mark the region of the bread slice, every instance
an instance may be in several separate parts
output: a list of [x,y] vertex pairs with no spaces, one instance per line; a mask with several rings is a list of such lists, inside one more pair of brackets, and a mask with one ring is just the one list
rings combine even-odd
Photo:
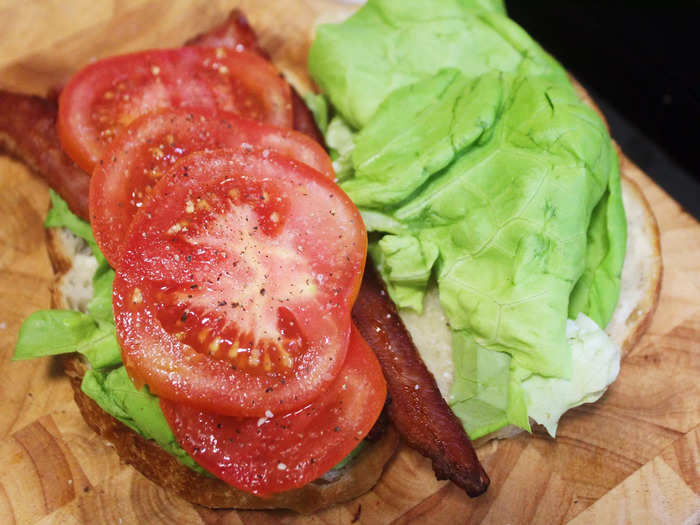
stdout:
[[[262,509],[290,509],[302,513],[311,513],[334,504],[353,499],[370,490],[378,481],[386,464],[397,449],[399,439],[396,430],[390,425],[378,425],[382,429],[378,436],[368,439],[363,450],[343,468],[333,470],[321,478],[301,488],[262,498],[237,489],[216,478],[203,476],[183,465],[154,442],[143,437],[105,412],[81,390],[82,379],[89,366],[78,353],[64,357],[64,368],[71,381],[75,400],[86,423],[96,432],[113,445],[122,460],[162,487],[178,494],[189,502],[213,508]],[[92,279],[96,266],[96,262],[87,243],[64,228],[47,229],[47,246],[55,277],[51,292],[53,308],[85,311],[92,294]]]

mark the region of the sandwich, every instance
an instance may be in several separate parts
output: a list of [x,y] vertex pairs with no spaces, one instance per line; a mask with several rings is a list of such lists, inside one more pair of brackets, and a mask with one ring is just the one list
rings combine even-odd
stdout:
[[[567,344],[567,316],[579,316],[568,308],[542,331],[559,343],[528,362],[530,342],[514,349],[487,334],[489,319],[499,318],[484,305],[469,304],[469,296],[445,286],[450,247],[434,240],[445,233],[422,227],[439,214],[415,201],[433,176],[447,181],[450,168],[497,144],[498,127],[513,110],[507,105],[514,85],[536,93],[540,75],[555,88],[543,100],[553,115],[562,107],[574,106],[581,121],[599,131],[603,125],[573,100],[571,89],[562,87],[564,74],[529,43],[522,56],[532,57],[535,79],[530,86],[508,71],[480,75],[478,83],[450,64],[436,64],[437,71],[374,71],[369,78],[366,65],[383,65],[376,57],[350,57],[342,46],[367,50],[351,38],[383,38],[391,32],[381,27],[383,16],[395,17],[393,27],[416,20],[382,2],[372,2],[345,25],[320,30],[310,58],[310,70],[330,101],[312,96],[307,98],[331,151],[339,183],[357,203],[369,230],[372,259],[387,288],[369,266],[353,310],[353,320],[382,363],[391,397],[387,413],[406,441],[431,457],[438,476],[447,477],[477,493],[488,483],[463,443],[465,430],[474,438],[493,438],[511,426],[530,429],[530,417],[553,432],[560,413],[535,401],[540,394],[555,391],[573,395],[561,398],[567,406],[594,400],[615,376],[620,355],[598,328],[610,314],[610,297],[622,292],[610,333],[622,347],[632,345],[652,313],[659,284],[660,258],[654,219],[641,193],[629,182],[615,188],[617,158],[611,144],[599,138],[596,146],[605,152],[607,178],[587,201],[577,227],[589,241],[572,253],[579,281],[568,275],[569,289],[558,283],[559,301],[568,307],[576,284],[579,310],[597,316],[597,321],[574,323],[569,339],[579,341],[584,355],[602,359],[603,377],[576,390],[573,351]],[[55,306],[88,310],[89,323],[79,316],[82,341],[72,341],[73,348],[83,345],[87,359],[70,356],[65,362],[81,411],[90,425],[115,444],[120,455],[153,480],[195,502],[214,507],[259,508],[284,507],[306,512],[357,496],[372,487],[395,447],[396,435],[391,426],[374,425],[381,437],[369,440],[337,468],[301,488],[264,497],[240,491],[202,473],[162,424],[144,436],[133,431],[145,406],[157,405],[146,389],[136,390],[126,369],[111,361],[115,349],[110,304],[112,272],[96,250],[92,235],[56,194],[47,225],[73,228],[83,241],[61,229],[49,231],[49,245],[58,277],[54,292]],[[56,335],[33,338],[57,319],[39,315],[24,326],[17,349],[21,358],[37,354],[32,348],[43,347],[46,353],[59,353]],[[537,285],[538,260],[557,254],[540,239],[526,240],[518,253],[518,278],[528,286]],[[527,38],[504,19],[498,4],[483,4],[460,12],[464,20],[485,19],[519,43]],[[452,110],[463,92],[470,93],[460,111],[477,113],[476,125],[459,130],[431,125]],[[608,209],[617,221],[607,232],[610,247],[588,257],[600,246],[598,228],[605,226]],[[128,387],[139,395],[135,412],[125,413],[127,402],[109,396]],[[446,407],[445,398],[465,428],[454,430],[454,416],[446,423],[430,421]],[[629,234],[620,236],[620,194],[624,196]],[[414,342],[435,379],[416,364]],[[555,221],[565,209],[553,199],[548,212]],[[451,356],[453,342],[459,339],[463,357],[460,363]],[[456,226],[483,236],[489,234],[455,220]],[[418,167],[405,160],[427,150]],[[414,133],[419,126],[433,142],[424,143]],[[399,152],[383,137],[401,137]],[[13,143],[20,155],[27,156],[15,136]],[[545,304],[546,290],[540,290],[535,299]],[[396,172],[413,176],[413,180],[397,180]],[[455,376],[478,388],[456,385]],[[623,264],[620,244],[630,247]],[[376,86],[392,86],[385,94],[377,93]],[[345,91],[360,89],[374,98]],[[428,436],[415,431],[425,423]],[[358,68],[360,81],[353,77],[352,65]],[[403,29],[424,37],[414,26]],[[400,309],[386,300],[387,290]],[[386,41],[372,49],[392,48]],[[606,272],[595,272],[604,259]],[[414,337],[407,337],[401,318]],[[401,114],[396,107],[416,109]],[[456,9],[448,1],[439,8]],[[592,289],[607,296],[593,298]],[[467,242],[476,242],[472,235],[463,235]],[[611,279],[599,285],[602,273]],[[363,87],[363,78],[374,84]],[[105,409],[112,403],[112,416]]]

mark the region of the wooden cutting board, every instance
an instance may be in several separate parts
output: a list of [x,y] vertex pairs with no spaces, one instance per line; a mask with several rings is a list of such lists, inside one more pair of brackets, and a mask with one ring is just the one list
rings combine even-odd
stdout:
[[[484,446],[478,452],[493,482],[487,494],[472,501],[451,483],[435,481],[429,462],[408,448],[401,448],[374,491],[356,500],[307,517],[287,512],[215,511],[195,507],[158,488],[128,466],[121,465],[113,450],[85,426],[72,399],[71,390],[55,359],[11,363],[10,358],[20,324],[32,311],[50,306],[48,288],[52,275],[44,243],[42,221],[48,206],[47,186],[15,161],[0,156],[0,357],[0,398],[3,404],[0,420],[0,523],[450,523],[645,523],[700,523],[700,225],[645,175],[632,172],[653,207],[659,223],[665,267],[660,305],[649,330],[624,360],[619,379],[599,403],[575,409],[563,418],[556,441],[543,436],[525,436]],[[113,1],[75,0],[37,3],[6,1],[0,5],[0,86],[40,93],[90,58],[145,47],[176,45],[221,20],[235,1]],[[276,62],[284,68],[304,63],[308,30],[317,22],[343,18],[350,8],[333,2],[295,0],[290,2],[240,1]],[[304,87],[308,81],[301,75],[291,80]]]

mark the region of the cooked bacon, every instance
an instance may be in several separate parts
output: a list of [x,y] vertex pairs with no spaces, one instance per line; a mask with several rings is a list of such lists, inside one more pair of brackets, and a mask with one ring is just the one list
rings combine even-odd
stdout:
[[326,147],[324,138],[317,126],[314,118],[306,104],[293,86],[292,87],[293,128],[296,130],[306,134],[323,146]]
[[[185,45],[194,45],[235,49],[243,49],[254,52],[269,60],[270,57],[265,50],[261,48],[256,34],[241,11],[234,8],[224,23],[207,32],[199,35],[188,41]],[[306,134],[325,147],[324,138],[317,126],[313,116],[296,89],[292,86],[293,125],[294,129]]]
[[269,59],[268,55],[259,45],[256,34],[248,22],[244,14],[238,9],[233,9],[226,20],[221,24],[187,41],[185,45],[190,46],[196,46],[219,47],[252,51],[264,57]]
[[384,372],[391,401],[388,406],[388,416],[408,445],[432,460],[437,479],[449,479],[462,488],[472,497],[482,494],[489,486],[489,479],[479,462],[473,447],[464,429],[443,398],[432,375],[422,361],[387,292],[381,279],[371,265],[367,265],[359,294],[353,308],[352,315],[357,327],[376,354]]
[[51,188],[58,192],[67,203],[71,210],[85,220],[89,220],[88,207],[89,175],[76,166],[62,150],[56,130],[57,106],[55,102],[39,97],[12,93],[0,90],[0,148],[23,161],[27,166],[46,180]]

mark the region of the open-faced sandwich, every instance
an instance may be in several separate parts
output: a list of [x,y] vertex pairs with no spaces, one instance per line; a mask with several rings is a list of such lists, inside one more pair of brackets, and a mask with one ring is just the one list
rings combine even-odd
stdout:
[[[634,167],[616,150],[601,116],[562,68],[507,16],[500,1],[370,1],[346,22],[315,28],[307,67],[321,94],[299,93],[276,71],[241,12],[179,49],[145,51],[98,61],[77,72],[54,100],[0,92],[0,143],[45,177],[54,191],[47,221],[49,250],[57,276],[53,292],[54,309],[35,313],[21,327],[15,359],[62,354],[82,414],[89,425],[115,445],[120,456],[151,479],[195,503],[211,507],[288,508],[307,513],[370,491],[396,448],[398,437],[431,459],[437,477],[451,480],[473,497],[486,491],[489,481],[468,438],[480,441],[542,426],[554,437],[558,420],[568,408],[597,400],[618,374],[621,352],[635,344],[655,308],[661,269],[657,224],[642,194],[623,173]],[[305,76],[306,63],[281,73],[295,79]]]

